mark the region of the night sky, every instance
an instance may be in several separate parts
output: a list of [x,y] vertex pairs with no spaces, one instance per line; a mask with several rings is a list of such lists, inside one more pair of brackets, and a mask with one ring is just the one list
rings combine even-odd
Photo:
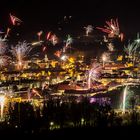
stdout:
[[[1,3],[0,14],[1,12],[0,21],[0,28],[1,30],[5,30],[10,24],[9,17],[9,13],[11,13],[15,15],[20,18],[23,22],[21,26],[16,28],[15,31],[20,33],[19,39],[26,39],[30,40],[35,39],[35,35],[38,31],[42,30],[46,32],[50,30],[55,31],[53,32],[59,33],[58,28],[61,27],[62,29],[61,34],[67,34],[68,32],[73,33],[77,32],[77,34],[80,34],[83,29],[83,26],[85,26],[89,24],[93,25],[94,27],[99,26],[103,26],[105,22],[105,20],[110,20],[110,18],[118,18],[119,20],[121,30],[123,31],[128,38],[135,37],[136,33],[140,31],[140,19],[139,15],[140,11],[139,4],[133,1],[133,3],[128,1],[129,2],[122,3],[122,0],[111,1],[105,0],[107,1],[99,0],[43,0],[4,0],[2,4]],[[63,18],[65,15],[70,16],[73,18],[69,20],[68,23],[63,22]]]

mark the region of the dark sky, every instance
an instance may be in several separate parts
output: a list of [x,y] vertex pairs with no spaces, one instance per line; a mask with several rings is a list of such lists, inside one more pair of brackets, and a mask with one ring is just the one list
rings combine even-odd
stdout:
[[[122,31],[129,37],[133,36],[137,33],[135,32],[140,32],[140,7],[138,3],[138,2],[133,1],[133,3],[129,1],[125,2],[122,0],[80,0],[43,0],[6,0],[2,1],[5,2],[1,5],[0,12],[0,28],[4,28],[4,29],[8,26],[10,26],[9,19],[9,13],[12,13],[24,21],[20,28],[18,26],[18,31],[22,33],[23,37],[28,38],[26,37],[32,38],[30,37],[38,31],[41,30],[49,31],[47,30],[56,30],[59,26],[63,27],[64,25],[64,30],[66,30],[66,32],[71,31],[78,32],[81,28],[82,31],[83,26],[90,24],[94,25],[95,26],[103,26],[105,22],[105,20],[107,20],[111,18],[118,18],[119,20],[120,26]],[[67,26],[66,24],[62,22],[64,15],[69,15],[73,17],[70,22]],[[58,21],[62,23],[58,26]]]

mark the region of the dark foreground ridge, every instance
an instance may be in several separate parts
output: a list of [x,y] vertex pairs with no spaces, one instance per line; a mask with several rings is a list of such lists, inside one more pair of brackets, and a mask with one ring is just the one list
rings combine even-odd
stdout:
[[76,128],[68,128],[56,130],[50,131],[45,130],[41,132],[34,133],[30,133],[20,130],[8,130],[2,131],[0,132],[1,136],[10,137],[10,138],[14,137],[16,138],[20,137],[35,138],[42,138],[42,137],[54,139],[77,139],[86,138],[97,139],[95,138],[102,139],[111,139],[118,138],[116,139],[123,138],[133,138],[133,139],[138,137],[139,135],[140,126],[126,126],[128,127],[123,127],[99,128],[88,127]]

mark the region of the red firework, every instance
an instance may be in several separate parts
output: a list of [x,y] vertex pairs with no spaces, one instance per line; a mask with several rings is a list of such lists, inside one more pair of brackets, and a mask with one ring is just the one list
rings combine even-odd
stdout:
[[120,33],[120,29],[118,21],[118,19],[113,20],[115,19],[111,19],[110,21],[106,21],[106,26],[105,24],[104,28],[100,27],[95,27],[98,29],[102,31],[103,32],[107,33],[109,38],[111,38],[116,37],[116,36],[121,38],[121,42],[123,39],[123,35],[124,34]]

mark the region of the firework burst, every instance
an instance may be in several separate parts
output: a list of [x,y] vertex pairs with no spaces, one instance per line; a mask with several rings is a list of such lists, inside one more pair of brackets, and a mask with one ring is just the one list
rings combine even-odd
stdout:
[[2,68],[8,65],[10,60],[11,59],[7,56],[4,56],[0,55],[0,68]]
[[25,60],[28,56],[30,52],[32,49],[29,45],[30,44],[26,43],[26,41],[22,42],[19,42],[16,46],[11,48],[11,52],[13,56],[16,60],[17,65],[18,69],[22,68]]
[[134,43],[129,43],[128,45],[124,47],[124,51],[128,54],[129,58],[132,56],[136,48],[136,44]]
[[124,34],[120,33],[120,29],[118,21],[118,19],[113,20],[115,19],[111,19],[110,21],[106,21],[106,26],[105,24],[104,28],[98,27],[95,27],[103,32],[107,33],[109,38],[112,38],[117,37],[121,38],[122,41],[123,39],[123,35]]
[[91,87],[91,81],[95,81],[96,80],[100,77],[101,73],[102,67],[99,63],[95,62],[91,65],[93,66],[91,68],[88,72],[87,81],[88,89],[92,88]]
[[58,45],[58,38],[54,33],[53,35],[50,31],[47,35],[47,37],[46,37],[48,41],[50,41],[53,45],[54,47],[57,43]]
[[93,26],[91,25],[89,25],[86,27],[83,28],[86,30],[86,36],[89,36],[89,33],[92,33],[93,29]]
[[133,59],[133,64],[136,60],[136,56],[139,51],[136,50],[140,47],[139,43],[140,42],[135,40],[133,43],[130,43],[126,46],[124,46],[124,50],[128,55],[129,60],[130,58]]

